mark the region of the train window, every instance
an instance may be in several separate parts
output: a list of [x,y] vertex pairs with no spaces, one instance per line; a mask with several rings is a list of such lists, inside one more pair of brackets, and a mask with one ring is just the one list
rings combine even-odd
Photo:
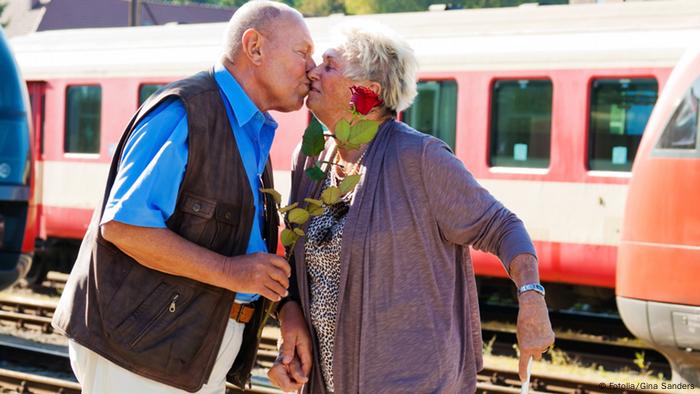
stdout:
[[446,80],[448,81],[420,81],[417,86],[418,94],[411,107],[406,110],[403,115],[403,120],[415,129],[434,136],[441,139],[445,142],[454,150],[455,146],[456,120],[457,96],[457,85],[455,81]]
[[665,128],[661,136],[657,146],[658,149],[688,149],[692,150],[697,148],[698,115],[700,102],[700,78],[697,78],[684,95]]
[[97,86],[71,86],[67,88],[66,111],[66,121],[64,151],[67,153],[99,153],[100,143],[101,92],[101,87]]
[[591,86],[591,95],[588,166],[591,170],[614,171],[630,171],[645,127],[658,95],[658,82],[654,79],[599,79],[594,81]]
[[166,85],[162,84],[142,84],[139,89],[139,101],[138,105],[141,106],[151,95],[157,91],[162,87]]
[[552,83],[548,80],[501,80],[493,83],[490,153],[490,165],[495,166],[541,168],[548,167],[550,160],[551,121],[552,107]]

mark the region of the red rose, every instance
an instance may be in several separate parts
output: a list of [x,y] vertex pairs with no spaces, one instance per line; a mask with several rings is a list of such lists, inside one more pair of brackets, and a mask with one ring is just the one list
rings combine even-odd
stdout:
[[367,115],[374,107],[380,106],[383,102],[378,96],[375,92],[368,88],[363,86],[352,86],[350,89],[352,93],[351,103],[354,107],[356,111],[363,115]]

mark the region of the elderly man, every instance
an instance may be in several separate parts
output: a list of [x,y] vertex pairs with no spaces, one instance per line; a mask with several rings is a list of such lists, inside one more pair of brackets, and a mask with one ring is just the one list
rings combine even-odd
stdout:
[[287,295],[290,271],[287,261],[272,254],[276,249],[278,217],[259,192],[260,187],[273,187],[268,156],[277,125],[267,110],[292,111],[300,108],[310,87],[306,72],[313,67],[313,44],[301,14],[284,4],[257,0],[240,7],[228,25],[223,56],[212,69],[168,85],[142,106],[128,125],[115,154],[107,182],[104,200],[96,211],[54,317],[53,326],[70,338],[69,347],[73,369],[86,393],[174,393],[179,392],[224,393],[226,378],[239,386],[248,382],[258,342],[258,332],[268,304]]

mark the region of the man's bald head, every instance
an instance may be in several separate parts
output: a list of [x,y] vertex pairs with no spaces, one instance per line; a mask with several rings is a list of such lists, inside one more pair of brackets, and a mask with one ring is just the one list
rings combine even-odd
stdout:
[[228,61],[232,63],[241,50],[242,38],[246,30],[253,29],[263,34],[269,33],[274,31],[271,27],[275,22],[279,22],[283,20],[296,19],[303,20],[303,14],[285,4],[277,2],[264,0],[250,1],[239,8],[234,14],[230,20],[227,27],[224,39],[223,55]]

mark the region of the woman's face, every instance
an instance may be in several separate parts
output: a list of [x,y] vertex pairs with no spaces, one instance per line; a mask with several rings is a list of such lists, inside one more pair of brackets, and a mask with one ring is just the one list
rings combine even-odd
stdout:
[[349,118],[349,104],[351,97],[350,87],[357,83],[344,76],[345,61],[337,49],[329,49],[323,53],[323,62],[318,65],[309,72],[308,76],[311,81],[311,88],[308,95],[306,103],[307,107],[311,110],[318,119],[325,124],[332,130],[336,122],[342,118]]

